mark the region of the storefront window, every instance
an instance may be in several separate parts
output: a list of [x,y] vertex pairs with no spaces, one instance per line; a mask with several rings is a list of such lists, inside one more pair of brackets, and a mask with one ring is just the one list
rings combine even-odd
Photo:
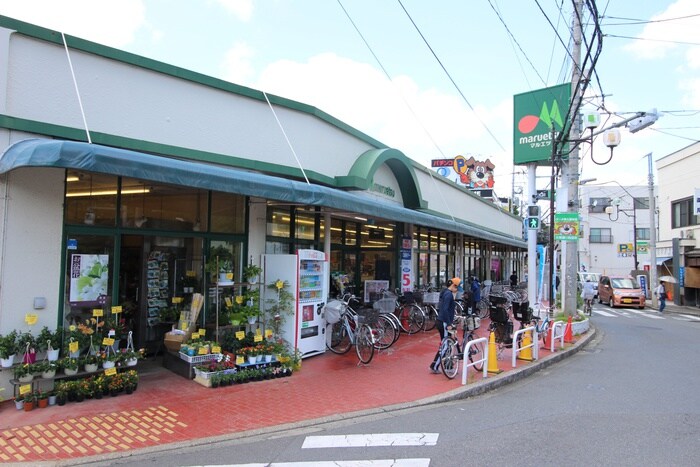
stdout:
[[331,244],[334,244],[338,245],[342,244],[343,224],[342,220],[336,219],[331,219]]
[[272,207],[268,207],[267,212],[267,236],[290,238],[290,222],[291,216],[289,208]]
[[357,245],[358,224],[354,222],[345,222],[345,246],[352,246]]
[[212,192],[211,205],[211,227],[210,231],[220,233],[241,234],[245,233],[246,212],[245,207],[245,196],[227,193],[217,192]]
[[66,182],[65,215],[65,222],[71,224],[77,224],[107,226],[114,226],[116,222],[118,178],[114,176],[79,172],[80,171],[67,171]]
[[315,213],[312,211],[306,211],[297,209],[295,213],[295,238],[298,240],[306,240],[313,241],[315,238]]

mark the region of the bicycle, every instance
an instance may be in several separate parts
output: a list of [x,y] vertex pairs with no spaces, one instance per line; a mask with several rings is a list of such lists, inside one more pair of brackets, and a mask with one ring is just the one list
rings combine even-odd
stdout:
[[417,305],[412,293],[406,293],[402,296],[397,296],[394,314],[398,319],[401,330],[410,335],[423,330],[425,321],[425,312]]
[[337,354],[346,354],[354,344],[358,358],[363,364],[367,364],[372,360],[375,348],[373,331],[368,324],[365,324],[363,318],[352,310],[349,306],[349,301],[353,298],[352,296],[347,300],[338,300],[329,302],[324,308],[324,312],[327,320],[326,331],[326,345],[329,350]]
[[[449,379],[453,379],[457,374],[459,370],[459,363],[464,357],[464,353],[470,341],[476,339],[474,331],[480,327],[480,318],[474,314],[470,314],[466,316],[457,316],[455,322],[457,325],[461,324],[462,330],[462,339],[461,343],[456,337],[456,330],[452,336],[448,334],[445,345],[444,352],[440,357],[440,364],[443,374]],[[484,368],[482,358],[484,354],[484,347],[482,342],[470,346],[469,353],[467,357],[475,370],[480,371]]]
[[511,308],[511,303],[508,298],[508,294],[492,292],[489,296],[489,315],[491,322],[489,326],[489,332],[493,332],[495,336],[495,341],[497,345],[498,358],[500,358],[504,348],[508,348],[512,347],[513,322],[510,319],[508,310]]
[[[371,309],[361,307],[359,301],[354,295],[346,294],[341,300],[347,303],[349,314],[362,316],[363,321],[371,328],[374,339],[374,347],[378,350],[384,350],[392,346],[398,339],[400,332],[399,326],[395,323],[395,317],[390,313],[383,312],[375,306]],[[357,304],[357,307],[352,306],[353,302]]]
[[591,298],[584,298],[584,314],[587,314],[588,316],[592,316],[592,309],[593,299]]

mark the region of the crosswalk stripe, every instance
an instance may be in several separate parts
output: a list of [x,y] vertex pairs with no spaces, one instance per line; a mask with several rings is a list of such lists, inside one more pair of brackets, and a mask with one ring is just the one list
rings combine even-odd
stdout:
[[381,433],[377,434],[338,435],[320,436],[307,436],[301,449],[314,448],[363,447],[382,446],[434,446],[437,442],[439,433]]
[[410,458],[408,459],[378,459],[374,460],[320,461],[296,462],[251,463],[247,464],[229,464],[223,465],[219,464],[206,466],[206,465],[196,467],[365,467],[429,467],[430,463],[430,458]]
[[683,314],[679,314],[679,316],[681,316],[687,318],[688,320],[695,321],[700,321],[700,317],[692,315]]
[[627,310],[630,312],[637,315],[642,316],[653,319],[665,319],[661,316],[660,316],[639,310]]
[[616,317],[619,315],[612,313],[611,313],[601,310],[593,309],[592,311],[597,314],[608,317]]

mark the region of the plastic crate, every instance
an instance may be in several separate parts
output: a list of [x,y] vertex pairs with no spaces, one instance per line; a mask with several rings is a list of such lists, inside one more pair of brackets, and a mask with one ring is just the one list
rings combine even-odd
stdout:
[[390,313],[394,312],[396,307],[396,303],[395,299],[391,298],[383,298],[378,300],[373,304],[373,308],[381,313]]
[[440,292],[428,292],[423,295],[423,303],[435,305],[439,303]]
[[218,374],[224,374],[221,372],[217,371],[213,372],[209,372],[203,371],[197,368],[194,368],[195,374],[196,376],[201,378],[207,380],[211,378],[211,376]]
[[217,353],[201,355],[190,356],[184,353],[180,352],[179,355],[181,359],[189,363],[194,364],[200,363],[213,360],[218,360],[221,356],[221,354]]
[[492,306],[489,309],[489,316],[492,322],[503,323],[508,321],[508,314],[506,309],[502,307]]

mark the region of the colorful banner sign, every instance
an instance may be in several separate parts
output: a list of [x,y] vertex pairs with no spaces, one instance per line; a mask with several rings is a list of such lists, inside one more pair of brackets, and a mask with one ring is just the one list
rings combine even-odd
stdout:
[[572,213],[568,212],[562,213],[555,213],[554,220],[554,239],[562,241],[578,241],[579,235],[579,215],[576,211]]

